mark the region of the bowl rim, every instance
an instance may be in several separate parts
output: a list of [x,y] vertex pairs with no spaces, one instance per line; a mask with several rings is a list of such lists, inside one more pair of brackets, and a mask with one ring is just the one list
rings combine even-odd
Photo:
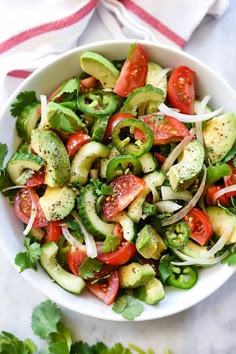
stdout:
[[[0,112],[0,127],[1,125],[1,120],[5,113],[9,112],[9,108],[11,103],[15,98],[24,88],[34,78],[41,74],[46,68],[49,68],[59,61],[78,52],[89,50],[96,47],[115,45],[128,45],[134,43],[134,41],[138,42],[145,46],[150,46],[171,52],[174,55],[180,56],[187,59],[206,70],[216,77],[222,84],[225,87],[236,97],[236,93],[226,80],[222,78],[219,74],[206,64],[197,58],[177,48],[145,40],[124,39],[120,40],[107,40],[89,43],[69,50],[61,54],[55,59],[41,66],[37,69],[17,87],[7,100]],[[53,301],[77,313],[99,319],[120,322],[126,321],[124,318],[114,313],[108,317],[106,312],[104,315],[103,312],[92,314],[88,311],[87,307],[85,308],[75,309],[72,303],[66,301],[63,297],[55,299],[49,292],[49,288],[42,287],[32,275],[32,269],[21,273],[22,277],[35,288]],[[167,317],[178,313],[190,308],[205,299],[223,285],[235,272],[236,268],[223,265],[221,265],[222,268],[227,269],[227,273],[222,281],[209,289],[202,294],[188,302],[183,304],[177,308],[170,307],[170,310],[158,315],[158,311],[153,311],[148,317],[142,316],[138,317],[133,321],[141,321],[152,320]],[[13,267],[19,271],[18,267],[15,265],[13,251],[12,253],[5,243],[0,245]],[[46,275],[46,276],[50,282],[50,276]]]

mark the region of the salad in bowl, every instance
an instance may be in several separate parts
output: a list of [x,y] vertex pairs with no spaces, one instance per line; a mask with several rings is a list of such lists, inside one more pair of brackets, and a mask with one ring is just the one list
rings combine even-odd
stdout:
[[227,92],[220,99],[220,84],[233,98],[234,94],[228,85],[201,63],[178,51],[144,42],[134,43],[127,41],[91,45],[69,52],[53,63],[33,74],[18,90],[10,100],[0,123],[4,129],[6,115],[11,121],[12,136],[7,140],[1,134],[1,210],[10,236],[3,238],[3,247],[21,273],[53,300],[78,312],[105,319],[128,320],[158,318],[183,310],[206,297],[230,277],[234,270],[236,234],[236,144],[236,124],[235,107],[228,104]]

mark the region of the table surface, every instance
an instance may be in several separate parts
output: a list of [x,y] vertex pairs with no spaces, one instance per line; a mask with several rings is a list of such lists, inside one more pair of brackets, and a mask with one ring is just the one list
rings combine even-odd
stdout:
[[[173,354],[231,354],[236,353],[236,341],[235,337],[236,325],[235,298],[236,290],[236,273],[225,284],[212,295],[193,307],[180,313],[167,318],[143,322],[123,322],[110,322],[90,318],[62,308],[65,322],[72,330],[75,340],[81,338],[91,344],[101,340],[110,345],[120,341],[125,345],[131,342],[144,349],[151,348],[158,354],[163,354],[166,349],[171,349]],[[219,73],[236,89],[236,35],[236,0],[232,0],[228,12],[221,18],[217,20],[210,16],[206,17],[195,32],[184,50],[200,59],[209,65]],[[0,261],[0,329],[11,332],[23,339],[30,336],[41,348],[43,344],[33,334],[31,330],[31,316],[33,308],[46,298],[23,279],[10,263],[4,254],[1,254]],[[96,25],[96,40],[110,39],[110,35],[104,27],[95,13],[92,19],[93,23],[80,38],[78,45],[94,42],[94,29]],[[9,84],[9,94],[15,84]]]

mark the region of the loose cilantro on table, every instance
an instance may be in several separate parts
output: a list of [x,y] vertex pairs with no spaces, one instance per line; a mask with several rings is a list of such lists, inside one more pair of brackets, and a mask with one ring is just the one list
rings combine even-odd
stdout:
[[18,253],[15,258],[15,264],[19,266],[20,268],[20,272],[21,272],[28,268],[33,268],[31,269],[37,270],[37,261],[39,260],[41,253],[41,249],[39,243],[35,242],[31,244],[31,242],[30,238],[26,237],[24,241],[24,246],[26,247],[26,251]]
[[112,310],[117,313],[123,315],[121,316],[128,320],[133,320],[141,314],[143,310],[143,305],[141,302],[130,295],[126,294],[119,296],[118,297],[115,301],[112,307]]
[[17,96],[15,101],[12,103],[11,108],[11,114],[15,117],[19,116],[20,114],[26,106],[34,102],[36,102],[38,101],[36,97],[36,95],[34,91],[25,91],[23,92],[22,92]]

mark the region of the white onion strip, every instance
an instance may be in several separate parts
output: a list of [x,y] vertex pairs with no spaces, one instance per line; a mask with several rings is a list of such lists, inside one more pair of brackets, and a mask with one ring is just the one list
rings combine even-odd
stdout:
[[156,78],[155,79],[155,85],[158,85],[161,81],[167,74],[173,70],[173,68],[169,67],[167,67],[165,68],[157,74]]
[[226,226],[224,231],[221,236],[211,249],[208,252],[208,256],[211,257],[213,256],[224,247],[231,234],[233,229],[233,225],[231,224]]
[[10,190],[17,189],[26,188],[26,186],[24,185],[16,185],[18,186],[14,186],[8,187],[2,190],[3,193]]
[[204,172],[201,183],[198,190],[189,203],[184,206],[181,210],[172,216],[164,219],[162,221],[162,226],[166,226],[175,223],[180,220],[187,215],[190,210],[194,207],[200,198],[204,190],[206,180],[206,176],[207,172],[205,165],[202,167],[204,168]]
[[36,203],[34,197],[33,197],[30,189],[29,188],[29,192],[31,199],[31,212],[29,220],[27,225],[24,231],[23,232],[24,235],[27,235],[30,231],[33,225],[36,215],[37,210]]
[[218,109],[209,113],[207,113],[199,115],[195,114],[196,115],[190,115],[177,112],[163,103],[161,103],[158,108],[163,114],[171,116],[181,121],[181,122],[190,123],[195,123],[199,121],[203,121],[208,120],[222,113],[223,112],[223,108],[221,107]]
[[156,203],[157,208],[158,206],[158,211],[161,212],[169,212],[171,213],[176,211],[182,208],[182,205],[180,205],[172,201],[160,201]]
[[[204,113],[207,105],[211,97],[210,95],[206,95],[201,101],[197,113],[196,111],[197,115],[200,115]],[[196,121],[196,138],[203,146],[203,140],[202,125],[202,121],[198,121],[197,123]]]
[[40,95],[41,107],[41,118],[40,123],[38,127],[39,130],[43,129],[44,127],[47,123],[47,97],[44,95]]
[[89,233],[88,233],[83,224],[78,214],[74,211],[73,210],[72,214],[76,221],[79,225],[84,236],[84,238],[86,246],[86,250],[88,257],[93,258],[95,258],[97,255],[97,250],[95,241],[93,236]]
[[186,190],[180,191],[176,191],[178,192],[173,191],[171,187],[167,186],[161,186],[161,191],[162,199],[163,201],[170,200],[177,200],[190,201],[192,198],[193,197],[191,192]]
[[166,159],[162,165],[161,168],[163,171],[167,172],[173,164],[174,162],[183,150],[189,143],[192,139],[192,136],[186,136],[173,150]]
[[217,199],[221,196],[227,193],[231,192],[235,192],[236,190],[236,184],[223,188],[215,193],[214,196],[215,201]]
[[224,259],[229,255],[229,251],[225,251],[221,256],[214,258],[202,259],[204,258],[195,258],[189,257],[185,255],[179,251],[178,250],[174,250],[174,253],[180,258],[185,260],[180,262],[176,261],[172,261],[171,264],[178,266],[197,265],[212,265],[216,264],[220,262]]
[[74,246],[75,248],[79,248],[83,247],[82,243],[73,236],[72,235],[69,231],[67,226],[63,225],[65,226],[62,226],[62,231],[63,235],[70,245]]

